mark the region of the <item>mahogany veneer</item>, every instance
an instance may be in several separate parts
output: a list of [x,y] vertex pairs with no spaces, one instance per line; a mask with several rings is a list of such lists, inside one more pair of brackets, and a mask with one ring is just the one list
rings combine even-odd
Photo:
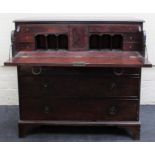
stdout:
[[11,65],[22,65],[41,66],[73,66],[100,67],[150,67],[151,65],[144,57],[139,54],[139,52],[119,52],[121,51],[113,52],[98,52],[94,51],[88,52],[90,51],[76,52],[77,51],[71,52],[63,52],[65,51],[57,52],[43,52],[39,51],[41,52],[19,52],[13,59],[13,60],[7,62],[4,64]]

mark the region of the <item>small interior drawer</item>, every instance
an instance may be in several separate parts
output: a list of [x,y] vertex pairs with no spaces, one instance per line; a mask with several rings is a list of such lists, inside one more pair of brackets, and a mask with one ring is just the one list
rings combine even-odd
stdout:
[[23,25],[18,25],[17,27],[17,31],[19,32],[26,33],[30,33],[34,34],[39,33],[67,33],[68,31],[68,25],[63,24],[59,25],[61,24],[36,24],[38,25],[34,24],[30,24],[26,25],[27,24]]
[[124,33],[123,36],[123,41],[126,42],[139,42],[142,38],[142,37],[141,33]]
[[16,33],[15,38],[16,42],[18,43],[22,42],[26,42],[30,43],[30,42],[34,44],[35,43],[34,36],[34,35],[28,33],[26,34],[20,33]]
[[142,49],[142,45],[138,42],[132,43],[126,43],[126,41],[123,45],[123,50],[126,51],[140,51]]
[[140,27],[139,25],[123,24],[119,25],[121,24],[106,24],[102,25],[93,25],[89,26],[89,32],[107,32],[105,33],[114,32],[137,32],[141,31]]
[[35,46],[34,43],[28,42],[20,42],[15,44],[16,51],[31,51],[35,50]]

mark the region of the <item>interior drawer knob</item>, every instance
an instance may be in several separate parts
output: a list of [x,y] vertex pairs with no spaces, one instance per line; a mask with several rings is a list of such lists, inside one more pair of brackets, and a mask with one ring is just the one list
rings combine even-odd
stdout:
[[29,28],[26,28],[27,33],[29,30]]
[[129,48],[132,49],[132,45],[130,45]]
[[42,68],[40,67],[32,67],[32,74],[35,75],[40,75],[42,71]]
[[118,110],[117,106],[114,105],[109,108],[109,113],[108,111],[109,115],[116,115],[118,111]]
[[119,76],[123,75],[124,73],[124,69],[117,68],[119,69],[115,68],[113,71],[114,75]]

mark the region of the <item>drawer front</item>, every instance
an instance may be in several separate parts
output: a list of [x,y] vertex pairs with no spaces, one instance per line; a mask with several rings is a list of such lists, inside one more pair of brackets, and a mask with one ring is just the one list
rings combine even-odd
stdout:
[[139,42],[142,38],[142,33],[125,33],[124,35],[123,33],[123,38],[124,42]]
[[21,33],[16,33],[15,38],[15,40],[18,44],[18,42],[21,43],[19,42],[23,43],[21,42],[35,43],[35,35],[30,34],[26,33],[27,34]]
[[21,43],[16,43],[15,46],[16,51],[31,51],[35,50],[35,44],[33,43],[23,42],[19,42]]
[[17,28],[17,32],[24,33],[29,33],[33,34],[40,33],[67,33],[68,31],[68,25],[52,24],[36,24],[38,25],[34,24],[29,24],[27,25],[18,25]]
[[114,100],[106,99],[102,100],[100,99],[96,99],[96,100],[88,98],[83,99],[73,98],[62,98],[64,99],[54,98],[45,96],[43,97],[33,98],[23,97],[21,98],[20,113],[20,119],[27,120],[62,120],[60,121],[67,120],[88,121],[134,121],[138,120],[139,108],[138,110],[139,101],[137,100]]
[[66,68],[68,67],[37,67],[25,66],[21,66],[19,69],[19,75],[22,76],[34,76],[34,77],[42,75],[44,76],[57,75],[78,75],[95,75],[112,76],[116,77],[119,76],[123,77],[126,76],[140,76],[141,72],[141,69],[139,68],[94,68],[88,67],[90,68],[76,67],[77,68],[72,67]]
[[138,42],[134,43],[126,43],[124,42],[123,46],[123,50],[126,51],[140,51],[142,49],[142,45],[139,43]]
[[114,32],[137,32],[141,31],[141,29],[140,25],[136,24],[138,25],[121,24],[115,24],[117,25],[113,24],[107,24],[103,25],[93,25],[89,26],[89,32],[94,32],[92,33],[96,32],[94,33],[99,32],[107,32],[105,33]]
[[107,97],[134,97],[139,98],[139,94],[140,78],[138,77],[114,77],[116,78],[110,77],[99,76],[89,75],[83,75],[78,76],[74,75],[66,76],[65,75],[61,76],[57,75],[59,76],[54,76],[46,77],[48,76],[30,77],[32,76],[22,77],[20,80],[21,89],[22,95],[27,95],[27,96],[31,95],[32,97],[41,96],[45,94],[48,95],[55,97]]

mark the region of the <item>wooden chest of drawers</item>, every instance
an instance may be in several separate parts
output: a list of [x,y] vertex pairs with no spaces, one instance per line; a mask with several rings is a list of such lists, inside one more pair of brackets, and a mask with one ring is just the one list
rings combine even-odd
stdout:
[[17,65],[18,73],[19,97],[20,116],[19,127],[19,136],[23,137],[31,128],[42,125],[59,125],[66,126],[70,125],[87,126],[115,126],[130,129],[133,139],[139,139],[140,135],[139,109],[140,99],[141,67],[150,67],[151,65],[145,58],[145,37],[143,31],[143,21],[137,21],[56,21],[15,21],[15,31],[12,36],[13,59],[5,63],[7,65]]
[[[108,120],[117,121],[133,121],[138,120],[139,106],[140,71],[137,69],[127,69],[123,70],[127,73],[122,73],[122,75],[116,75],[114,70],[109,69],[93,68],[58,68],[42,67],[42,72],[38,75],[34,75],[31,73],[32,67],[27,68],[19,67],[19,83],[21,107],[21,120],[31,120],[33,117],[33,120],[63,120],[104,121]],[[24,69],[28,71],[25,74]]]

